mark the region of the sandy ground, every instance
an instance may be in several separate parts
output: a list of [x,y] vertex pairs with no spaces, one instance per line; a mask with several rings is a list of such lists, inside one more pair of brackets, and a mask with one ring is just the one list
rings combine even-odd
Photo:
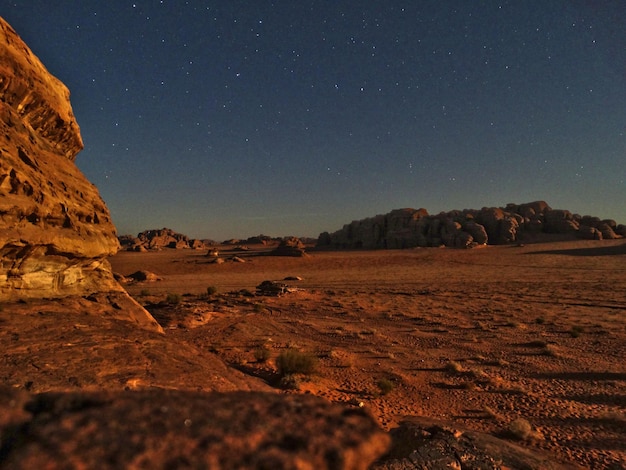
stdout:
[[[128,291],[153,314],[166,330],[166,340],[190,350],[217,354],[225,363],[250,377],[252,389],[259,379],[277,387],[276,356],[292,347],[318,358],[315,375],[300,378],[299,389],[283,393],[312,393],[334,401],[366,406],[387,430],[409,416],[429,416],[459,422],[470,428],[500,435],[517,417],[527,420],[534,429],[523,445],[552,452],[559,460],[574,462],[588,468],[626,468],[626,244],[621,240],[565,242],[459,250],[433,248],[396,251],[313,252],[307,258],[264,257],[260,246],[242,252],[223,247],[220,257],[227,260],[236,254],[247,262],[213,263],[204,251],[181,250],[141,253],[121,252],[111,260],[115,272],[127,275],[140,269],[155,272],[162,281],[127,284]],[[303,280],[287,282],[298,291],[279,297],[245,296],[240,291],[252,291],[262,280],[281,280],[288,276],[299,276]],[[270,350],[268,361],[257,360],[261,347]],[[394,389],[384,394],[379,383],[384,378]],[[209,286],[219,291],[207,296]]]
[[[272,383],[276,370],[272,359],[265,363],[256,360],[256,350],[266,345],[274,359],[284,348],[297,348],[318,356],[317,374],[301,383],[299,393],[313,393],[337,402],[364,403],[387,429],[408,416],[423,415],[457,421],[471,428],[499,434],[516,418],[526,419],[535,429],[524,445],[550,451],[565,461],[572,461],[589,468],[625,468],[626,459],[626,244],[621,241],[582,241],[482,248],[470,250],[428,249],[392,251],[314,252],[306,258],[259,257],[250,252],[220,252],[223,259],[237,255],[247,261],[213,264],[203,251],[166,251],[151,253],[120,253],[111,260],[115,271],[127,275],[142,268],[162,276],[161,282],[129,284],[128,291],[149,308],[171,336],[215,352],[233,367]],[[226,294],[245,289],[253,292],[260,281],[281,279],[297,275],[303,280],[288,282],[299,291],[279,297],[246,297]],[[393,390],[384,395],[377,383],[383,378],[393,383]],[[176,305],[157,304],[169,293]],[[215,287],[220,294],[206,297],[207,287]]]

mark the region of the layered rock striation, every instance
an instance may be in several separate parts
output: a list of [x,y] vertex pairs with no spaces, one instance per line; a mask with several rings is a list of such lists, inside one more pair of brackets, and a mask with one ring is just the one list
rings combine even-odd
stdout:
[[0,17],[0,302],[32,298],[54,298],[76,295],[86,296],[105,293],[116,298],[115,302],[129,306],[128,314],[137,322],[159,329],[149,314],[130,299],[112,276],[107,257],[117,252],[119,245],[110,215],[95,186],[91,184],[74,164],[76,156],[83,146],[79,128],[71,108],[68,88],[50,73],[11,27]]
[[523,204],[509,204],[505,207],[486,207],[479,210],[471,209],[455,210],[434,215],[429,215],[426,209],[398,209],[386,214],[351,222],[338,231],[331,233],[325,232],[319,235],[317,246],[321,248],[391,249],[421,247],[435,247],[440,246],[464,248],[488,244],[505,244],[535,239],[542,234],[558,234],[563,236],[597,240],[621,238],[626,236],[626,226],[607,219],[603,220],[597,217],[576,215],[567,210],[552,209],[544,200]]

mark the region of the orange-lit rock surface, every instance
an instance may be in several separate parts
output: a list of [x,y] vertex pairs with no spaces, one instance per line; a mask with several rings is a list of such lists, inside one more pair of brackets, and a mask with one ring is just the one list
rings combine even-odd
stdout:
[[0,301],[12,301],[36,298],[57,298],[71,295],[90,296],[106,303],[118,305],[112,315],[130,319],[147,327],[160,329],[151,317],[129,297],[113,278],[107,257],[117,252],[119,246],[109,212],[98,192],[74,164],[75,157],[83,147],[79,127],[72,112],[68,88],[50,73],[11,27],[0,17]]

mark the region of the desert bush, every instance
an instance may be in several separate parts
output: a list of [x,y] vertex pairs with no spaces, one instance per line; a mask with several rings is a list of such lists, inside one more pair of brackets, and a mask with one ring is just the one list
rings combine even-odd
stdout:
[[493,409],[489,407],[484,407],[483,410],[485,417],[490,419],[499,420],[500,418],[499,414]]
[[584,331],[584,329],[583,327],[579,325],[574,325],[570,330],[570,336],[574,338],[578,338]]
[[254,356],[257,361],[257,362],[264,363],[268,361],[266,360],[269,360],[271,356],[271,350],[266,346],[265,345],[258,347],[254,352]]
[[558,357],[558,352],[555,348],[554,346],[547,344],[541,351],[541,355],[553,357]]
[[521,418],[517,418],[510,423],[507,428],[507,432],[510,436],[520,440],[525,440],[533,435],[533,430],[531,424],[525,419]]
[[395,384],[390,380],[385,378],[381,378],[383,379],[378,380],[376,384],[381,394],[382,395],[386,395],[390,393],[395,388]]
[[256,313],[260,313],[264,311],[266,307],[261,303],[255,303],[253,306],[253,311]]
[[473,368],[468,371],[468,375],[473,378],[482,383],[488,383],[490,380],[490,376],[483,369],[479,368]]
[[544,324],[546,320],[545,319],[544,317],[539,317],[535,319],[535,322],[538,324]]
[[464,371],[464,369],[462,365],[458,362],[454,361],[451,361],[446,364],[445,369],[447,371],[453,373],[460,373]]
[[170,293],[168,293],[166,297],[166,303],[174,305],[180,303],[182,298],[180,294]]
[[475,383],[471,381],[463,381],[459,386],[460,389],[465,390],[472,390],[476,389],[477,386],[476,383]]
[[276,359],[276,365],[280,374],[284,377],[288,375],[297,374],[309,375],[314,372],[317,364],[317,358],[311,354],[294,349],[289,349],[282,352]]
[[148,296],[150,295],[150,291],[147,289],[142,289],[140,293],[141,296]]
[[208,288],[207,286],[206,292],[209,297],[215,295],[218,291],[217,287],[215,286],[209,286]]

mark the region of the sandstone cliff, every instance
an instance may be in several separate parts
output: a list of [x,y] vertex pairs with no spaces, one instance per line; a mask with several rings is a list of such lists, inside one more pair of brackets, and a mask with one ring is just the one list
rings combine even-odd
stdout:
[[564,237],[574,237],[590,239],[614,239],[626,236],[626,226],[611,220],[602,220],[597,217],[577,215],[566,210],[552,209],[544,200],[523,204],[510,204],[502,208],[486,207],[479,210],[473,209],[455,210],[430,216],[425,209],[398,209],[386,214],[351,222],[334,233],[323,232],[318,239],[318,247],[335,248],[392,249],[402,248],[442,246],[460,248],[466,248],[478,245],[515,243],[537,239],[543,234],[555,234]]
[[32,298],[51,298],[105,294],[109,303],[111,295],[118,304],[128,307],[119,316],[130,318],[145,326],[160,329],[148,313],[131,300],[113,278],[107,257],[117,252],[119,246],[109,212],[95,187],[90,183],[74,164],[75,157],[83,147],[81,135],[70,104],[68,88],[50,73],[11,27],[0,17],[0,302]]

